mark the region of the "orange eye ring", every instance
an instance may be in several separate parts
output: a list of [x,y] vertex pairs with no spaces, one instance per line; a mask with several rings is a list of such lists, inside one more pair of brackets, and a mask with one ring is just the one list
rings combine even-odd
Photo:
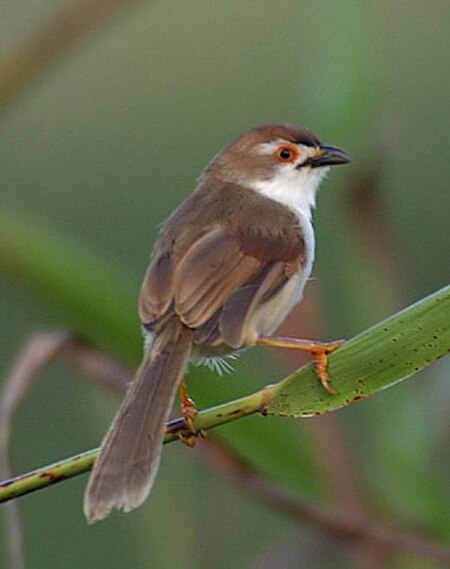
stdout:
[[281,162],[288,163],[293,162],[297,159],[299,155],[299,151],[297,147],[293,145],[287,144],[279,145],[275,151],[275,158]]

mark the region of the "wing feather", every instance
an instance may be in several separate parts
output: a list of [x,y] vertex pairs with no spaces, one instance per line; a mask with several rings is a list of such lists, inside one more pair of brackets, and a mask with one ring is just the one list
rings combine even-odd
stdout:
[[143,324],[150,324],[162,316],[169,308],[173,299],[173,276],[174,272],[172,258],[170,254],[167,252],[155,257],[150,264],[142,284],[139,302],[139,316]]
[[224,305],[220,319],[220,328],[224,342],[233,347],[239,347],[244,343],[247,330],[247,325],[258,308],[262,304],[278,292],[287,281],[286,268],[286,263],[280,262],[276,262],[268,264],[256,281],[246,286],[242,287],[231,296]]
[[[304,242],[300,233],[297,239],[281,234],[262,237],[235,235],[216,224],[198,236],[191,245],[180,250],[175,243],[169,255],[167,247],[154,257],[143,282],[140,303],[140,315],[144,324],[150,325],[174,312],[178,314],[182,322],[194,331],[194,339],[197,344],[224,343],[233,348],[243,345],[248,322],[259,306],[273,296],[301,267],[304,261]],[[256,248],[255,239],[261,244]]]
[[226,301],[232,293],[257,276],[261,269],[261,261],[244,253],[239,246],[239,241],[234,237],[224,234],[221,229],[216,229],[198,240],[186,254],[177,267],[174,283],[175,309],[184,323],[192,328],[197,329],[208,321]]

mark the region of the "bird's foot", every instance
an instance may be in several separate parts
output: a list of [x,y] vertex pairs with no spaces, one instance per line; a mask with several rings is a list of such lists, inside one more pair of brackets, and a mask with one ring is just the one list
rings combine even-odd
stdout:
[[295,349],[310,352],[315,361],[317,376],[323,388],[329,393],[333,395],[337,395],[337,391],[330,385],[330,378],[328,370],[328,354],[332,352],[344,344],[346,340],[338,340],[333,342],[325,343],[294,338],[261,336],[256,343],[258,344],[281,348]]

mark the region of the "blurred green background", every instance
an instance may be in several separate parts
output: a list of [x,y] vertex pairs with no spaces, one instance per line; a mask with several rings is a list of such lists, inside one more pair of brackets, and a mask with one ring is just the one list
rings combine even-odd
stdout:
[[[24,213],[103,258],[122,272],[134,303],[159,224],[193,187],[197,176],[216,151],[236,135],[256,125],[269,122],[286,122],[309,127],[325,142],[346,148],[355,159],[352,167],[333,170],[321,192],[316,216],[317,262],[304,304],[288,322],[289,333],[327,338],[348,337],[449,282],[450,146],[449,2],[408,1],[234,1],[178,1],[130,3],[81,40],[2,109],[0,126],[1,206]],[[366,560],[347,548],[254,502],[201,460],[198,452],[175,445],[166,448],[156,489],[144,507],[132,514],[115,516],[96,527],[87,527],[80,510],[86,476],[19,500],[26,530],[25,551],[29,567],[158,567],[162,569],[300,567],[364,567]],[[351,496],[338,495],[325,472],[328,457],[321,436],[333,447],[333,428],[337,428],[336,449],[344,449],[367,512],[394,525],[418,529],[449,543],[450,367],[447,359],[411,380],[327,419],[296,420],[251,418],[221,429],[221,434],[275,480],[318,502],[351,509]],[[13,451],[19,472],[99,444],[118,401],[111,395],[81,380],[63,364],[54,364],[17,412]],[[0,371],[4,378],[23,342],[34,331],[68,326],[38,296],[22,292],[22,284],[4,276],[0,265]],[[236,397],[282,376],[296,364],[269,350],[256,349],[242,357],[231,377],[220,378],[204,371],[191,373],[191,391],[200,406]],[[7,59],[38,26],[76,3],[63,0],[18,3],[4,0],[0,9],[0,48]],[[386,561],[388,567],[435,567],[432,562],[398,556]],[[135,345],[140,341],[137,318]]]

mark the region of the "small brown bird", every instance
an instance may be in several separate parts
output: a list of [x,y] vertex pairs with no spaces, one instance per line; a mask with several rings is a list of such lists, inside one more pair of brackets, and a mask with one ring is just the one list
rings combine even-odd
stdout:
[[141,505],[149,493],[159,466],[164,430],[177,390],[181,385],[186,423],[193,429],[194,410],[185,390],[183,376],[189,361],[212,363],[220,368],[228,355],[257,343],[308,350],[316,359],[319,379],[328,391],[333,392],[328,382],[326,354],[339,345],[275,338],[269,338],[301,298],[305,284],[311,273],[314,257],[314,235],[311,219],[317,191],[330,166],[350,162],[350,156],[341,149],[324,145],[309,131],[282,125],[269,125],[254,129],[240,136],[219,153],[205,169],[194,192],[172,213],[161,230],[141,289],[139,312],[146,339],[145,357],[103,442],[86,491],[84,509],[87,520],[91,523],[103,519],[114,509],[129,511]]

